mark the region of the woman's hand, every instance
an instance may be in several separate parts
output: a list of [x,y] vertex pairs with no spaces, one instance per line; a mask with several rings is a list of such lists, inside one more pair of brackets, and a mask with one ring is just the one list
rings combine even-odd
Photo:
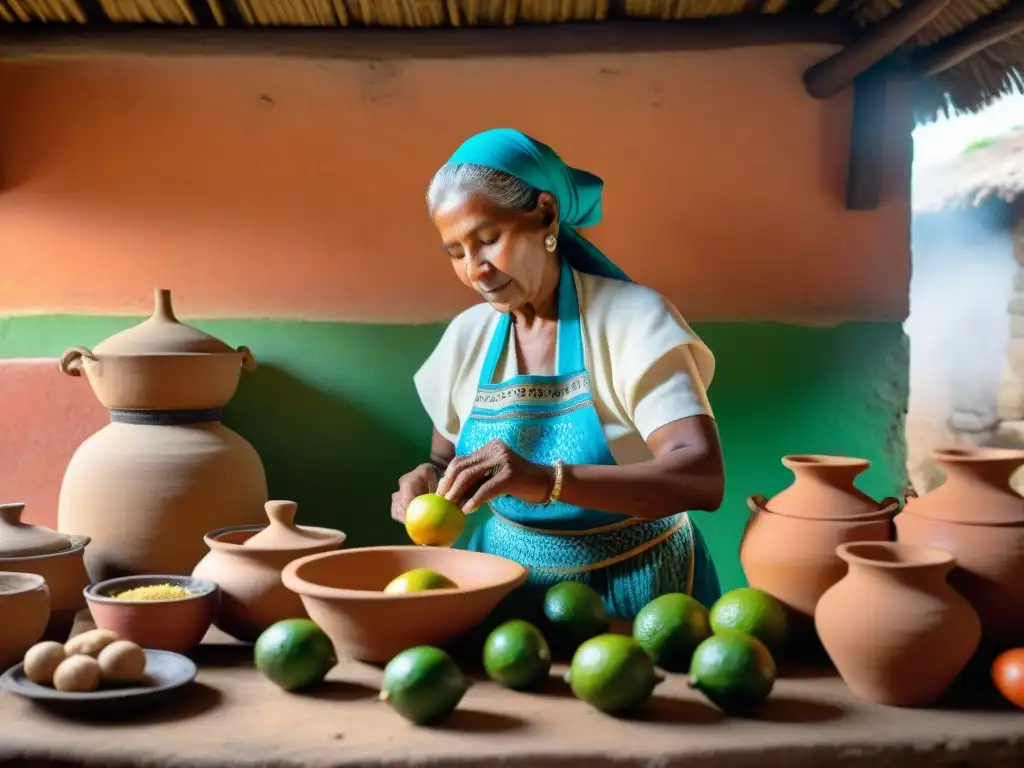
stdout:
[[399,490],[392,494],[391,517],[401,523],[405,523],[405,514],[409,503],[418,496],[437,491],[440,473],[436,466],[428,462],[419,466],[399,479]]
[[436,489],[437,493],[461,506],[466,515],[473,512],[481,505],[498,496],[508,495],[530,503],[543,503],[549,499],[554,483],[554,469],[528,461],[497,438],[470,455],[454,458],[448,466]]

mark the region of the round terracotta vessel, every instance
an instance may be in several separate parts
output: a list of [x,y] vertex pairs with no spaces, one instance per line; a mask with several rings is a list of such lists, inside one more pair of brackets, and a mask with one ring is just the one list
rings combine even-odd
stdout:
[[935,451],[935,462],[946,471],[946,481],[932,492],[908,500],[904,510],[895,520],[898,540],[908,544],[932,546],[952,552],[957,565],[949,577],[950,584],[972,604],[981,618],[986,644],[997,648],[1019,645],[1024,635],[1024,499],[1010,486],[1010,478],[1024,463],[1024,450],[992,448],[967,448]]
[[768,500],[765,505],[768,511],[792,517],[802,517],[816,519],[846,519],[879,513],[879,503],[855,487],[856,477],[868,469],[871,463],[867,460],[859,458],[818,454],[793,454],[782,457],[782,464],[794,473],[794,480],[791,485]]
[[894,538],[892,519],[898,507],[895,500],[887,499],[884,508],[875,503],[875,512],[871,514],[860,513],[848,519],[791,516],[767,510],[764,497],[752,496],[747,500],[752,513],[742,538],[740,548],[740,561],[749,585],[773,595],[789,608],[794,641],[813,639],[813,616],[819,598],[846,574],[847,566],[837,554],[837,546],[851,541],[890,541]]
[[[210,626],[217,609],[219,594],[217,585],[211,581],[173,575],[150,575],[117,578],[91,585],[84,590],[84,595],[97,628],[110,630],[117,633],[120,638],[134,642],[144,648],[185,654],[199,646]],[[117,599],[117,595],[133,588],[171,583],[191,590],[194,594],[186,598],[154,601]]]
[[345,542],[346,534],[338,530],[296,525],[294,520],[298,505],[290,501],[270,501],[265,505],[270,525],[225,528],[210,532],[204,538],[209,551],[193,571],[193,577],[215,581],[221,589],[221,604],[214,624],[221,630],[243,642],[254,642],[264,630],[277,621],[290,618],[306,618],[307,613],[299,596],[284,586],[281,579],[282,568],[299,557],[338,549]]
[[153,315],[142,323],[112,336],[99,344],[92,350],[82,347],[71,347],[60,358],[60,371],[72,376],[80,376],[84,372],[100,402],[110,410],[201,410],[225,406],[234,396],[242,369],[253,370],[257,365],[247,347],[233,348],[212,336],[179,321],[173,312],[170,290],[156,289]]
[[89,536],[61,534],[44,527],[26,524],[20,520],[26,505],[20,503],[0,504],[0,573],[23,573],[36,574],[45,580],[49,597],[48,620],[45,638],[65,641],[73,625],[75,614],[86,606],[81,590],[90,583],[84,559]]
[[937,548],[896,543],[854,542],[839,546],[838,555],[849,564],[849,573],[821,597],[816,610],[815,623],[821,642],[845,683],[858,696],[877,703],[898,706],[923,706],[939,700],[973,656],[981,637],[981,623],[971,605],[947,583],[947,576],[955,563],[953,555]]
[[267,491],[264,469],[258,454],[246,440],[220,423],[222,410],[236,389],[241,369],[255,366],[250,355],[174,318],[169,291],[157,290],[157,308],[151,318],[104,341],[87,357],[71,350],[62,360],[61,369],[74,376],[84,369],[100,401],[111,410],[111,423],[81,443],[68,465],[59,495],[58,528],[92,537],[86,563],[93,581],[150,573],[189,574],[204,555],[203,535],[213,527],[261,523]]
[[[527,579],[527,570],[517,563],[495,555],[447,548],[414,546],[390,546],[350,549],[307,556],[294,561],[283,569],[282,578],[284,585],[300,596],[309,616],[330,638],[337,652],[366,662],[386,662],[402,650],[419,645],[445,646],[478,625],[504,597]],[[448,577],[458,586],[454,589],[441,589],[403,594],[387,594],[382,591],[387,584],[399,575],[415,568],[430,568]]]
[[0,633],[0,672],[21,661],[26,651],[43,637],[50,618],[50,594],[44,578],[36,574],[16,573],[0,573],[0,615],[4,627]]

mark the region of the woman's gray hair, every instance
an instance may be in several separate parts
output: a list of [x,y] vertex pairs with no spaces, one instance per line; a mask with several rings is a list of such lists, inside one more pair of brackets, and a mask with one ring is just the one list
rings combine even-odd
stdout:
[[540,191],[505,172],[484,166],[466,163],[458,163],[443,166],[437,171],[430,183],[426,196],[429,211],[432,215],[442,203],[452,194],[458,192],[480,194],[493,204],[501,209],[513,211],[528,211],[536,208]]

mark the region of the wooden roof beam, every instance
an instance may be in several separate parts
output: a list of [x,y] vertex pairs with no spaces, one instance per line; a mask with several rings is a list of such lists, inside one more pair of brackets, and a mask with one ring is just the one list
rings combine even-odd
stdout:
[[917,51],[912,58],[912,69],[921,76],[932,76],[948,69],[978,53],[1007,38],[1024,32],[1024,0],[1011,0],[1006,6],[986,16],[972,24],[932,45]]
[[808,68],[804,74],[804,83],[808,94],[817,99],[830,98],[852,84],[855,78],[894,52],[911,37],[934,19],[948,4],[951,0],[918,0],[908,2],[879,22],[867,28],[858,39],[838,52]]

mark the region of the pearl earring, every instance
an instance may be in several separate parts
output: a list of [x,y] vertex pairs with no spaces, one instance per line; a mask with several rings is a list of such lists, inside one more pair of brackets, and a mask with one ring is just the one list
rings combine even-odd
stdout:
[[544,240],[544,244],[545,248],[548,252],[554,252],[557,247],[557,238],[553,233],[547,235]]

